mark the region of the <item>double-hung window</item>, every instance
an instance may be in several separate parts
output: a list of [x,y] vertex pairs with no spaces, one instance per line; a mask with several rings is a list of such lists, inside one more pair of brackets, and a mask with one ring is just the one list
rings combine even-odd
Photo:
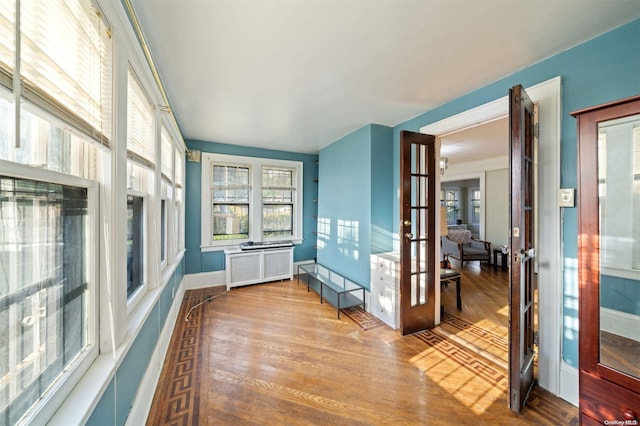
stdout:
[[250,203],[250,175],[251,167],[244,165],[220,164],[213,164],[212,209],[212,237],[213,241],[248,239],[250,227],[249,221]]
[[445,206],[447,215],[447,224],[450,225],[455,224],[457,219],[459,218],[460,205],[459,202],[459,190],[455,189],[442,189],[441,192],[441,204]]
[[175,245],[174,246],[176,253],[184,248],[184,226],[183,203],[183,196],[184,166],[185,158],[184,154],[180,149],[176,148],[175,151],[175,166],[174,170],[175,178],[175,194],[174,225],[173,229]]
[[295,173],[294,169],[268,167],[262,167],[262,233],[265,238],[272,237],[287,237],[292,238],[294,229],[294,217],[295,195],[296,189],[294,179]]
[[0,4],[0,322],[3,326],[0,334],[0,424],[44,424],[86,371],[98,354],[98,266],[99,224],[98,183],[102,180],[100,166],[111,143],[112,119],[112,41],[107,22],[90,0],[2,0]]
[[128,184],[127,205],[128,209],[127,232],[127,296],[130,308],[134,306],[143,294],[148,270],[146,215],[148,194],[153,191],[153,174],[155,157],[154,120],[155,115],[153,106],[146,95],[133,70],[129,69],[127,91],[127,158]]
[[230,246],[246,241],[263,241],[286,240],[297,242],[302,241],[302,162],[293,161],[203,153],[202,158],[202,247],[204,251],[218,249],[222,246]]

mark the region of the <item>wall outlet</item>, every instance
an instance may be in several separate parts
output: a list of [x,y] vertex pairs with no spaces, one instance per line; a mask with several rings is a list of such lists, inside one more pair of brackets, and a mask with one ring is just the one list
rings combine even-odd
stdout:
[[559,207],[575,207],[575,188],[561,188],[558,192],[558,203]]

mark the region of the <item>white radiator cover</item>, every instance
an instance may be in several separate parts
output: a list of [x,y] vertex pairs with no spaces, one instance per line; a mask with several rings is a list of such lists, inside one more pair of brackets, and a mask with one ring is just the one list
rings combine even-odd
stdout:
[[240,286],[278,280],[293,278],[293,247],[288,247],[284,248],[244,251],[238,249],[234,250],[225,250],[226,285],[227,289]]

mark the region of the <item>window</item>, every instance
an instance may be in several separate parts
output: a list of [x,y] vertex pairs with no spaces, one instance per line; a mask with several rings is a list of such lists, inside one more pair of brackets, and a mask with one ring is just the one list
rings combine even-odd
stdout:
[[249,167],[231,165],[213,164],[213,210],[212,215],[213,223],[212,227],[213,231],[212,237],[213,241],[236,239],[249,239],[249,204],[250,200]]
[[[55,116],[89,137],[107,144],[111,136],[111,107],[111,94],[112,44],[109,30],[100,13],[90,1],[69,0],[52,2],[44,0],[20,1],[20,77],[21,95],[32,104]],[[0,83],[12,91],[11,75],[14,71],[14,31],[16,1],[3,1],[0,11]]]
[[[146,276],[147,259],[145,250],[147,243],[144,218],[145,202],[145,195],[153,192],[153,173],[155,154],[154,129],[154,112],[153,107],[133,71],[129,69],[128,75],[127,118],[127,127],[128,185],[129,191],[127,199],[128,214],[127,219],[127,296],[129,300],[129,310],[135,305],[140,297]],[[136,299],[132,297],[137,294]]]
[[447,217],[447,224],[450,225],[455,224],[458,217],[460,211],[459,202],[459,191],[456,189],[442,189],[441,192],[441,203],[446,207]]
[[262,232],[264,237],[281,236],[293,237],[294,194],[296,189],[293,180],[295,171],[290,169],[283,169],[264,167],[262,171]]
[[127,198],[127,297],[129,298],[144,284],[144,272],[143,268],[144,258],[144,234],[143,229],[144,217],[144,198],[140,196],[130,195]]
[[[2,0],[0,4],[0,172],[0,324],[4,325],[0,334],[0,424],[46,423],[42,413],[55,411],[59,401],[66,397],[97,356],[98,251],[99,237],[97,220],[100,216],[97,193],[98,170],[112,136],[112,41],[107,22],[91,1]],[[19,93],[14,93],[14,83],[19,86]],[[20,25],[15,20],[19,9]]]
[[87,184],[83,186],[0,175],[0,323],[4,325],[0,331],[0,418],[13,425],[67,372],[96,352],[94,323],[90,316],[96,293],[95,271],[92,265],[97,261],[92,245],[95,237],[95,225],[90,218],[92,210],[90,188],[94,188],[90,182],[71,179],[62,179]]
[[127,152],[129,158],[149,168],[153,168],[155,155],[154,132],[154,113],[153,106],[147,97],[133,71],[130,69],[128,75],[127,120]]
[[470,193],[471,199],[470,198],[471,210],[471,223],[476,224],[480,222],[480,207],[481,199],[480,197],[481,193],[479,189],[470,189]]
[[174,234],[175,242],[174,246],[176,253],[184,248],[184,230],[183,209],[182,205],[183,197],[183,191],[182,186],[183,182],[184,164],[185,159],[183,153],[180,149],[176,148],[175,153],[175,194],[174,225]]
[[167,208],[167,200],[163,199],[161,200],[160,219],[160,230],[161,234],[160,249],[160,259],[163,264],[167,261]]
[[162,177],[170,182],[174,181],[173,171],[174,169],[174,161],[173,157],[174,151],[174,143],[172,138],[165,126],[164,127],[164,123],[161,127],[161,169]]
[[286,240],[301,241],[302,237],[302,162],[205,153],[202,156],[202,247],[204,251],[217,249],[244,241]]

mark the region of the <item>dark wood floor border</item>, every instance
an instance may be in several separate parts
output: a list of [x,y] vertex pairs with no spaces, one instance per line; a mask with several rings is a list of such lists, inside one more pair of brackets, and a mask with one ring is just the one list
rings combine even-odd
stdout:
[[[202,315],[202,306],[191,308],[208,296],[207,292],[195,290],[186,292],[176,322],[167,354],[159,381],[160,391],[156,391],[147,423],[149,425],[167,424],[178,425],[199,425],[200,388],[200,379],[199,368],[202,364],[202,355],[200,346],[203,339],[203,333],[204,329],[201,325]],[[189,312],[188,322],[184,319]]]

